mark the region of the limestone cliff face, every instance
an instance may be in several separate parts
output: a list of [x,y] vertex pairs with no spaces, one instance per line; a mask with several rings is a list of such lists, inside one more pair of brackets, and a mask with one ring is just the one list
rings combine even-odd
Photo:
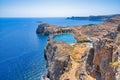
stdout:
[[114,69],[115,75],[115,79],[118,80],[120,79],[120,23],[119,26],[117,28],[117,33],[118,31],[117,36],[115,41],[113,53],[112,60],[113,63],[111,64]]
[[89,62],[88,67],[89,67],[88,72],[90,74],[98,80],[119,80],[120,78],[120,67],[119,69],[120,63],[119,59],[120,51],[119,53],[120,49],[120,42],[119,38],[120,38],[119,36],[120,34],[119,30],[120,24],[117,29],[118,30],[113,32],[117,35],[113,36],[112,34],[110,38],[110,35],[111,33],[108,34],[108,38],[107,36],[98,40],[94,43],[93,50],[93,51],[94,52],[90,53],[87,54],[91,54],[95,57],[90,57],[94,59],[91,60],[91,65]]
[[103,40],[96,41],[94,44],[94,54],[93,63],[93,67],[94,67],[92,71],[93,76],[101,80],[114,80],[115,79],[114,76],[115,73],[114,73],[112,68],[111,68],[110,64],[112,61],[113,45],[112,47],[113,43],[113,41],[112,40],[102,39]]
[[39,34],[48,35],[52,33],[52,30],[46,29],[51,27],[50,26],[50,25],[45,23],[44,24],[40,24],[37,29],[36,32]]
[[36,31],[36,33],[46,35],[51,35],[49,34],[57,35],[61,33],[72,33],[73,32],[71,28],[69,27],[58,26],[52,25],[45,23],[43,23],[39,25]]
[[50,42],[49,40],[45,49],[45,57],[47,61],[47,77],[51,80],[59,80],[60,76],[65,72],[66,72],[66,70],[69,64],[70,59],[70,55],[67,53],[69,52],[61,51],[63,48],[64,47],[60,48],[62,45],[61,44],[65,45],[63,44],[65,43],[57,44],[58,43],[52,40],[50,40]]

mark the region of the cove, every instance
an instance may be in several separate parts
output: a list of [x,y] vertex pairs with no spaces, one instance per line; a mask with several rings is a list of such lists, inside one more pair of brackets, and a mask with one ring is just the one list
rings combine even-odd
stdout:
[[59,41],[57,42],[63,41],[68,44],[72,44],[76,42],[76,40],[73,35],[74,34],[65,33],[67,34],[61,34],[54,37],[54,40]]

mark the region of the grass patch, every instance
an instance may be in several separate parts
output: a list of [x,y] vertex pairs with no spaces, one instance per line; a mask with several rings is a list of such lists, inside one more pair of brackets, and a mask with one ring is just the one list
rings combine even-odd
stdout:
[[120,64],[119,62],[115,61],[116,62],[112,62],[111,61],[110,66],[114,67],[118,67]]

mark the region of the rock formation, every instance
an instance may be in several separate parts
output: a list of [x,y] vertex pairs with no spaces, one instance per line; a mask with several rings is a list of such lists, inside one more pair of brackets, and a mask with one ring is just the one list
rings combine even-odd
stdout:
[[41,24],[40,24],[37,29],[36,32],[36,33],[46,35],[54,34],[55,35],[62,33],[72,33],[72,29],[69,27],[63,27],[52,25],[45,23]]
[[[120,80],[120,16],[116,16],[118,17],[113,17],[110,19],[108,19],[104,22],[100,24],[90,25],[85,25],[82,27],[78,26],[68,27],[63,27],[55,26],[47,24],[40,24],[36,32],[45,35],[49,35],[49,39],[46,46],[45,51],[45,58],[47,62],[47,78],[49,78],[51,80]],[[54,41],[53,37],[56,35],[62,34],[63,33],[70,33],[74,35],[77,40],[77,43],[73,45],[70,45],[63,42],[60,42]]]
[[67,44],[61,43],[62,44],[55,42],[57,41],[51,40],[50,41],[49,40],[45,49],[45,58],[47,61],[47,77],[51,79],[49,80],[59,80],[60,76],[65,72],[67,67],[68,67],[70,60],[70,56],[67,51],[65,51],[63,50],[65,45]]

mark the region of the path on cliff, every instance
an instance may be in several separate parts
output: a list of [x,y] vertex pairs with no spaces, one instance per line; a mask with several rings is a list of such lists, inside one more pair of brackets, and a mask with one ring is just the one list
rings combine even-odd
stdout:
[[[90,46],[85,44],[77,44],[79,45],[74,45],[73,48],[72,53],[71,51],[70,56],[71,62],[69,63],[71,63],[68,68],[68,72],[67,70],[61,77],[60,80],[66,80],[64,79],[75,80],[79,80],[79,74],[78,76],[79,72],[80,69],[79,69],[81,65],[81,61],[81,57],[84,53]],[[95,78],[90,77],[92,76],[87,75],[88,80],[95,80]],[[82,66],[84,66],[85,68],[86,64],[82,64]],[[86,72],[86,74],[87,74],[87,73]]]
[[76,61],[71,57],[71,66],[69,71],[65,73],[61,76],[60,80],[68,79],[73,80],[77,80],[76,76],[75,76],[77,68],[79,67],[79,63],[78,62],[74,62]]

